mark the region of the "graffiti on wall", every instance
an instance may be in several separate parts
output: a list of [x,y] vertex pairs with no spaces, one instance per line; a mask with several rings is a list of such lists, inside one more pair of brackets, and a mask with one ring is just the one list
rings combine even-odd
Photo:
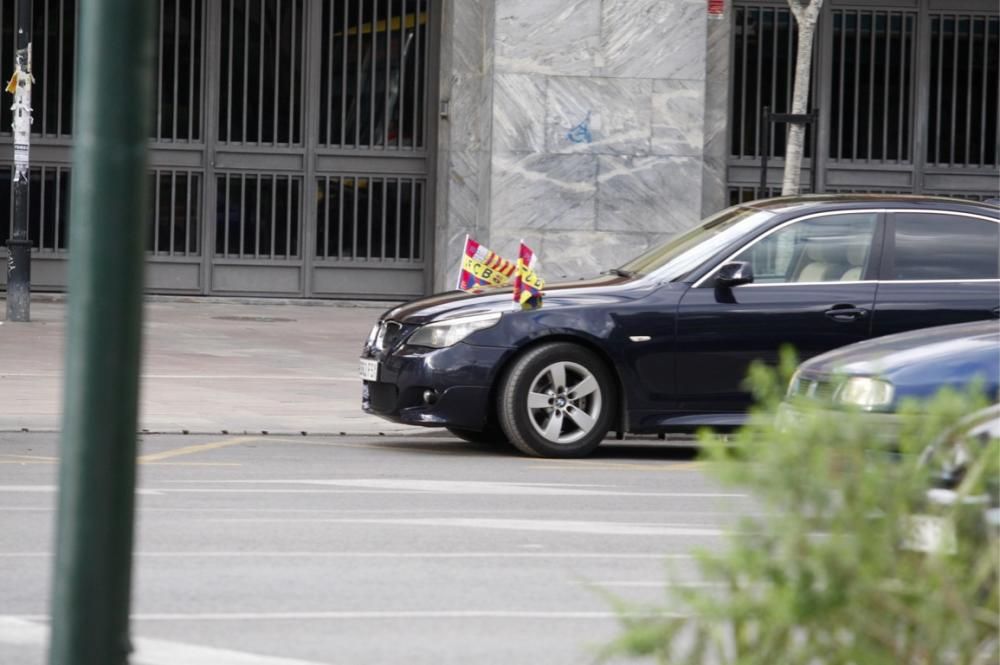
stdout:
[[585,118],[578,124],[568,131],[566,135],[567,140],[573,143],[592,143],[593,139],[590,127],[591,117],[591,111],[588,111]]

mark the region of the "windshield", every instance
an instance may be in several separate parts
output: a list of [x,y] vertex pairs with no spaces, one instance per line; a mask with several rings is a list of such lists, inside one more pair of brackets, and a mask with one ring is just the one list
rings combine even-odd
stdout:
[[651,249],[623,266],[619,272],[640,275],[647,275],[656,273],[657,277],[671,281],[680,279],[702,264],[723,248],[759,227],[774,215],[770,212],[741,207],[730,207],[705,220],[702,224]]

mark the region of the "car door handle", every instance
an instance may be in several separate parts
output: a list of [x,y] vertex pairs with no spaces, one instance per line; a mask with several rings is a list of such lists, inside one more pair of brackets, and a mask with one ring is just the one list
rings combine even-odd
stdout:
[[992,310],[992,316],[995,318],[1000,318],[1000,307],[994,307]]
[[854,307],[849,305],[844,306],[835,306],[824,313],[829,318],[839,322],[848,322],[857,321],[865,318],[869,313],[868,309]]

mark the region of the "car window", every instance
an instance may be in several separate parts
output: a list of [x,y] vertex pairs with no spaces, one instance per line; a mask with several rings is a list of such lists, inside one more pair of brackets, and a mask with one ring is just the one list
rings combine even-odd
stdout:
[[987,220],[947,214],[897,213],[895,217],[895,268],[891,278],[897,280],[934,280],[997,279],[1000,272],[1000,224]]
[[749,262],[753,267],[754,283],[779,283],[857,281],[864,279],[878,214],[865,212],[829,215],[807,219],[784,227],[772,233],[732,259]]
[[649,250],[623,266],[620,270],[639,275],[656,274],[660,279],[669,280],[681,279],[727,246],[750,234],[773,217],[771,212],[738,207],[727,208],[704,221],[700,225]]

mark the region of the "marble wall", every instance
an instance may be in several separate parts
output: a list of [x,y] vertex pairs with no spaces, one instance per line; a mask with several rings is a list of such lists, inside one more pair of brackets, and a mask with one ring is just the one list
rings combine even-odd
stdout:
[[439,175],[447,178],[445,194],[439,186],[439,209],[437,287],[453,285],[465,232],[506,256],[515,256],[518,240],[523,238],[540,254],[545,279],[578,278],[620,264],[650,246],[688,228],[724,205],[725,89],[714,82],[724,79],[729,37],[706,16],[706,0],[449,0],[444,31],[451,62],[442,64],[442,97],[449,102],[449,118],[443,125]]
[[433,290],[438,291],[453,288],[466,234],[488,239],[490,227],[490,186],[491,132],[493,101],[493,1],[444,0],[440,54],[440,97],[447,110],[439,124],[436,164],[436,217],[434,227],[434,267]]

